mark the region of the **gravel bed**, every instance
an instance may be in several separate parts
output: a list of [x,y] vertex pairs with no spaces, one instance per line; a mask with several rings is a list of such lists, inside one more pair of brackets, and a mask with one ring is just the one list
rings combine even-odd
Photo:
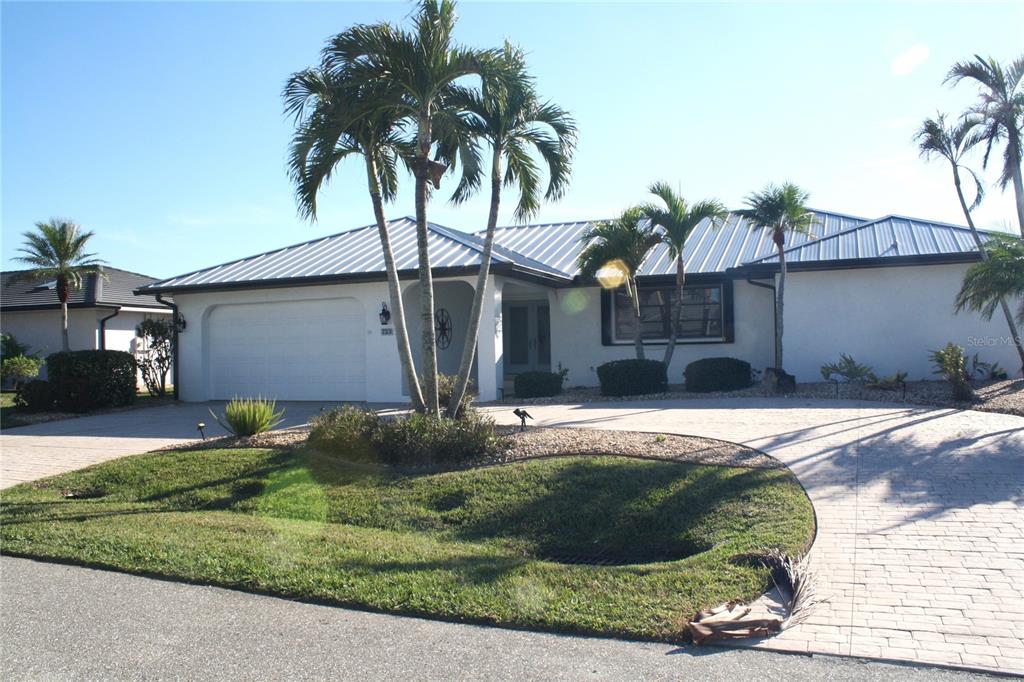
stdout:
[[855,384],[840,384],[837,389],[836,384],[823,382],[798,384],[796,393],[781,396],[760,385],[737,391],[697,393],[686,392],[681,385],[673,385],[668,392],[621,397],[602,396],[597,387],[579,387],[566,390],[558,396],[526,399],[506,398],[497,404],[518,405],[532,405],[649,400],[683,400],[754,397],[767,397],[787,399],[851,399],[980,410],[1024,416],[1024,378],[974,384],[978,400],[973,403],[957,402],[952,399],[949,384],[943,381],[907,382],[905,398],[902,390],[889,391],[869,388]]

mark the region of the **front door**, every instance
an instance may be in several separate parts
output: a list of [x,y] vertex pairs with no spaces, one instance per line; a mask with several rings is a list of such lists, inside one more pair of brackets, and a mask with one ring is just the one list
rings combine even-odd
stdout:
[[509,302],[504,305],[504,346],[505,368],[507,374],[516,374],[529,371],[550,371],[551,363],[550,316],[549,306],[546,301],[525,301],[523,302]]

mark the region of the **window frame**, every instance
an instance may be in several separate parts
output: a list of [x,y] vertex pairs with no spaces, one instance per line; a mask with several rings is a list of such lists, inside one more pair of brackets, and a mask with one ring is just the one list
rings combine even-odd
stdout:
[[[684,288],[719,288],[722,334],[714,337],[678,337],[675,345],[714,344],[732,343],[735,341],[734,320],[733,281],[726,278],[710,280],[701,279],[688,281]],[[633,338],[624,339],[617,336],[615,296],[617,290],[610,291],[601,289],[602,333],[602,346],[620,346],[633,345]],[[674,290],[674,278],[670,281],[651,281],[638,283],[638,287],[641,291],[648,290]],[[643,339],[642,343],[646,346],[665,346],[668,342],[668,338]]]

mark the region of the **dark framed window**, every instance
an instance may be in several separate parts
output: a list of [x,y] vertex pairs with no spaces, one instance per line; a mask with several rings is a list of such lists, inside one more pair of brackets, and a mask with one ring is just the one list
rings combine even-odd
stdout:
[[[726,341],[726,311],[723,284],[688,285],[684,288],[677,340]],[[645,341],[666,341],[669,337],[674,287],[639,288],[640,314],[642,337]],[[631,299],[623,286],[612,293],[611,318],[612,343],[632,343],[634,336],[634,319]]]

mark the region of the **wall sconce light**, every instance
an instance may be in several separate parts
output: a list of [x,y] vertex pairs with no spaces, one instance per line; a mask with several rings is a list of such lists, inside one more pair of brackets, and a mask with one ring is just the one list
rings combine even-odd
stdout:
[[389,324],[391,317],[391,313],[386,303],[387,302],[383,303],[379,315],[380,323],[383,327]]
[[187,326],[187,323],[184,317],[177,312],[174,316],[174,322],[176,330],[179,334],[184,332]]

